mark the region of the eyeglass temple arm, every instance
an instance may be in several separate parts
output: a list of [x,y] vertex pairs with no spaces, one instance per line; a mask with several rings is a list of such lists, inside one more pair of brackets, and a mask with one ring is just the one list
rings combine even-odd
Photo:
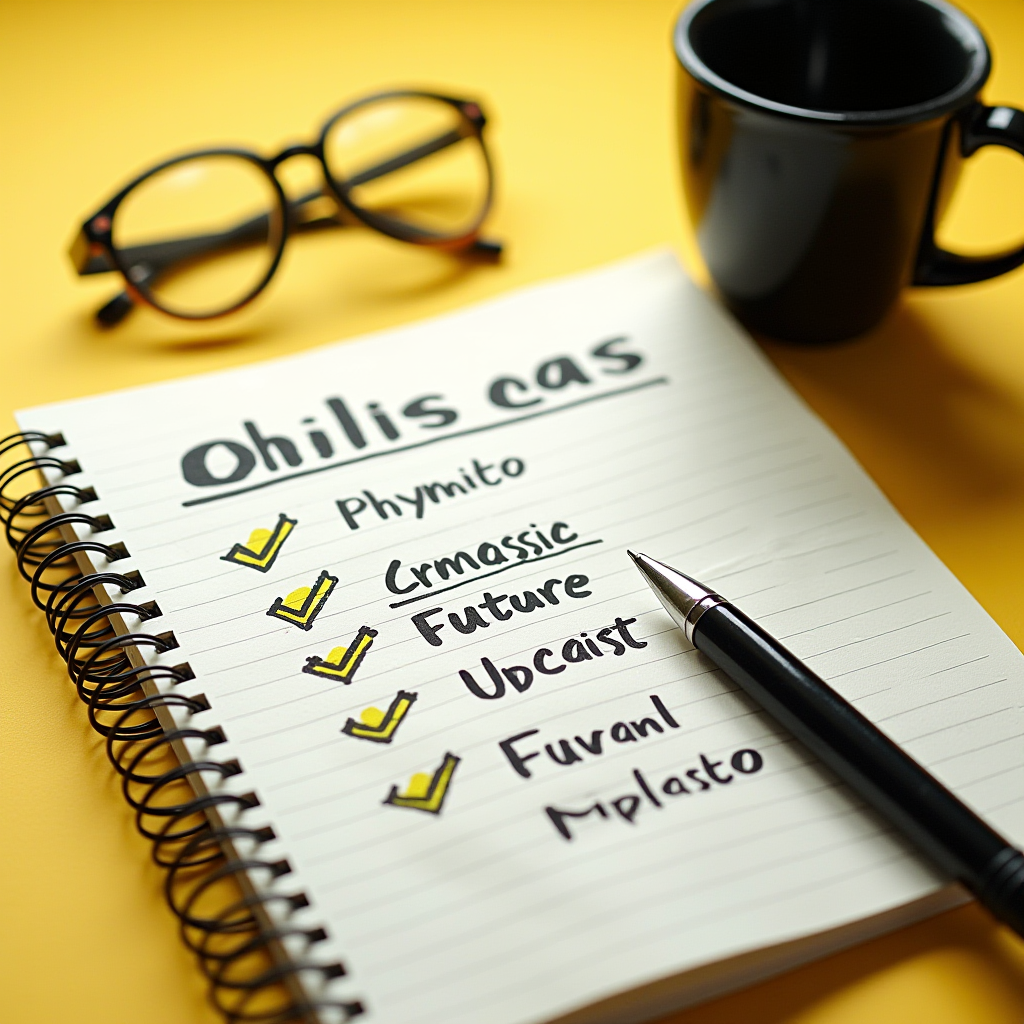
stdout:
[[[125,248],[120,253],[131,268],[140,268],[140,281],[151,281],[176,264],[207,255],[262,242],[268,236],[269,216],[262,213],[226,231]],[[79,275],[84,276],[118,270],[108,253],[93,251],[83,230],[71,248],[71,256]],[[300,233],[327,227],[341,227],[346,225],[337,216],[303,217],[301,208],[324,195],[318,190],[289,203],[293,232]],[[111,326],[123,320],[134,307],[134,301],[128,291],[123,291],[98,310],[95,316],[100,323]]]
[[[271,219],[265,214],[260,214],[225,231],[128,247],[121,250],[122,261],[129,266],[129,276],[134,277],[132,270],[138,269],[138,283],[151,282],[176,265],[208,255],[263,242],[268,234]],[[338,212],[325,216],[304,216],[304,208],[325,196],[322,191],[314,191],[289,202],[290,229],[294,234],[327,228],[347,226],[347,222],[341,219]],[[71,256],[80,276],[85,276],[118,270],[108,252],[91,250],[83,229],[71,250]],[[128,291],[122,291],[97,311],[95,319],[107,326],[113,326],[125,318],[134,307],[135,303]]]
[[344,183],[347,188],[353,188],[403,168],[454,145],[470,134],[467,130],[459,128],[451,130],[378,164],[374,165],[346,178]]
[[[240,247],[266,240],[270,222],[268,214],[260,214],[224,231],[125,247],[119,250],[123,261],[131,268],[146,265],[146,277],[153,277],[177,263],[223,249]],[[108,253],[91,251],[84,254],[77,240],[69,253],[79,275],[84,276],[118,270]]]
[[[346,190],[353,188],[403,168],[455,144],[473,133],[464,126],[451,130],[391,158],[350,176],[345,181]],[[460,254],[472,256],[486,260],[494,260],[501,256],[504,247],[500,241],[477,238],[459,249]],[[404,226],[401,221],[387,216],[383,211],[378,210],[375,215],[378,220],[389,224],[398,231]],[[420,229],[427,236],[431,232]],[[437,235],[438,240],[444,236]]]
[[[403,168],[455,144],[470,135],[471,131],[462,126],[436,137],[378,164],[372,166],[347,178],[345,182],[346,189],[350,189]],[[460,249],[460,253],[486,259],[496,259],[502,254],[503,244],[495,240],[486,240],[477,238]],[[389,217],[381,211],[376,211],[376,219],[389,223],[399,230],[403,225],[401,221]],[[422,234],[431,234],[422,229]]]
[[[128,268],[128,278],[140,284],[154,281],[163,273],[177,265],[216,253],[260,243],[266,239],[270,228],[270,216],[261,213],[225,231],[127,247],[120,250],[120,256]],[[118,270],[107,252],[87,251],[83,260],[75,260],[82,249],[77,240],[72,247],[71,255],[80,276],[84,276]],[[134,307],[135,303],[128,291],[122,291],[96,312],[96,319],[103,324],[111,327],[125,318]],[[308,196],[298,202],[308,201]],[[303,230],[297,224],[296,230]]]
[[[471,131],[462,126],[442,134],[388,160],[372,166],[347,178],[344,184],[348,190],[403,168],[442,150],[469,136]],[[504,247],[501,242],[477,238],[459,249],[460,254],[471,256],[486,260],[494,260],[501,256]],[[399,229],[403,226],[401,221],[389,217],[381,211],[376,211],[377,220],[385,221]]]

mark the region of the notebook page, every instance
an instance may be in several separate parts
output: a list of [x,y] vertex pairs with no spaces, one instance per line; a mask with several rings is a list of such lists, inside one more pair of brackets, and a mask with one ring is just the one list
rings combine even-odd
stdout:
[[21,412],[21,427],[61,432],[116,528],[101,539],[122,541],[148,587],[136,596],[156,600],[181,646],[163,660],[189,663],[212,706],[195,724],[221,724],[229,741],[210,753],[238,757],[245,773],[227,784],[256,792],[295,872],[284,881],[307,892],[348,971],[345,987],[379,1022],[534,1022],[688,967],[846,923],[933,892],[942,881],[690,647],[627,559],[627,545],[677,566],[716,588],[761,622],[1007,836],[1024,842],[1024,668],[1020,654],[733,322],[685,278],[672,254],[659,253],[507,297],[448,317],[262,365]]

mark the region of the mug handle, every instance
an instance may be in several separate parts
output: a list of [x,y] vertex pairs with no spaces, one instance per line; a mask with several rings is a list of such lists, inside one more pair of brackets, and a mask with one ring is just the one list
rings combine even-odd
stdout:
[[[942,286],[972,283],[999,276],[1024,264],[1024,245],[1006,252],[989,256],[968,256],[950,252],[939,247],[934,240],[935,214],[940,174],[937,178],[923,232],[912,283],[916,286]],[[963,158],[969,157],[982,147],[991,145],[1004,146],[1024,155],[1024,112],[1005,106],[990,107],[977,103],[960,114],[960,147]]]

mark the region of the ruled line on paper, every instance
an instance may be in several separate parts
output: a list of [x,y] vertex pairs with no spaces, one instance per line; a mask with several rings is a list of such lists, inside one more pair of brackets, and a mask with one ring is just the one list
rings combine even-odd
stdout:
[[[854,543],[858,543],[879,537],[881,533],[876,530],[870,533],[846,538],[820,545],[814,548],[802,548],[798,551],[784,554],[780,552],[778,556],[778,561],[786,561],[794,559],[808,557],[838,547],[844,547]],[[785,535],[779,538],[780,544],[788,542],[805,536],[805,531],[801,530],[798,534]]]
[[810,605],[816,605],[822,602],[836,597],[845,596],[856,591],[880,585],[893,580],[908,576],[913,574],[913,570],[905,570],[905,571],[842,590],[823,595],[812,600],[763,613],[758,617],[763,618],[804,608]]
[[979,657],[944,668],[928,674],[929,678],[970,665],[979,663],[988,659],[990,655],[986,654]]
[[[955,723],[949,723],[932,730],[905,738],[904,742],[909,744],[925,738],[940,734],[954,728],[959,728],[1005,712],[1008,708],[998,708],[970,718],[960,719]],[[998,680],[984,684],[981,688],[993,685],[1004,680]],[[958,691],[954,696],[960,695]]]
[[1024,802],[1024,792],[1019,792],[1005,801],[994,805],[989,808],[989,813],[1005,809],[1007,807],[1012,806],[1018,803]]
[[1024,767],[1019,762],[996,771],[968,781],[961,783],[961,788],[969,788],[981,783],[1013,773],[1017,773],[1024,776]]
[[783,518],[826,505],[849,499],[851,495],[847,493],[831,496],[815,502],[808,503],[778,512],[776,515],[779,518]]
[[972,634],[962,633],[910,651],[901,653],[890,658],[885,659],[839,673],[830,674],[831,680],[841,678],[900,660],[931,649],[966,638]]
[[851,699],[851,703],[860,703],[874,696],[876,696],[882,693],[892,693],[892,686],[886,686],[879,689],[863,694],[858,694],[855,698]]
[[[967,694],[991,687],[1007,681],[1005,676],[964,690],[958,690],[944,696],[915,704],[910,707],[875,720],[877,724],[891,721],[896,718],[911,714],[932,706],[961,697]],[[942,729],[935,730],[936,733],[961,726],[959,720],[955,723],[951,723]],[[905,742],[913,742],[913,738]]]
[[[992,740],[974,747],[938,758],[929,760],[932,766],[945,763],[960,758],[973,755],[983,750],[991,750],[1001,745],[1012,741],[1018,743],[1022,740],[1020,735],[1016,733],[998,740]],[[1021,765],[1015,764],[1012,769],[1018,769]],[[1003,708],[999,713],[1004,713],[1008,709]],[[974,784],[968,781],[967,785]]]
[[886,557],[899,554],[896,549],[889,549],[887,551],[872,555],[866,558],[850,563],[824,570],[825,574],[830,574],[836,572],[843,571]]
[[802,660],[808,661],[831,653],[878,639],[885,636],[889,636],[908,629],[949,616],[952,612],[944,611],[894,628],[854,640],[820,651],[802,655]]
[[924,591],[878,605],[874,605],[866,609],[834,619],[830,619],[823,622],[799,631],[780,635],[779,640],[786,640],[833,625],[848,621],[874,611],[882,610],[930,595],[932,591]]

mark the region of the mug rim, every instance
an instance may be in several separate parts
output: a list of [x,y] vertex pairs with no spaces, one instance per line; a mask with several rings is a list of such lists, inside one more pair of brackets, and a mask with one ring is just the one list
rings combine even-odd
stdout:
[[987,43],[978,26],[964,13],[943,0],[912,0],[939,11],[959,28],[958,37],[970,54],[969,68],[961,81],[951,89],[928,100],[903,107],[861,111],[834,111],[813,109],[778,102],[748,91],[719,76],[700,59],[690,43],[689,30],[697,15],[712,4],[727,3],[731,0],[694,0],[679,14],[673,34],[674,50],[680,65],[698,82],[715,92],[744,106],[802,121],[830,123],[839,126],[891,126],[925,121],[952,111],[974,96],[988,78],[991,68],[991,57]]

